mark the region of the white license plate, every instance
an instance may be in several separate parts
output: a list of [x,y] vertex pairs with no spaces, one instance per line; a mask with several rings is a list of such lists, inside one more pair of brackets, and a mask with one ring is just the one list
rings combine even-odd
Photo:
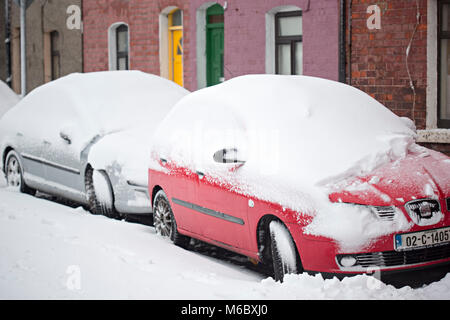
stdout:
[[448,243],[450,243],[450,226],[445,228],[434,229],[418,232],[409,233],[403,234],[399,234],[395,235],[395,250],[405,250],[438,245]]

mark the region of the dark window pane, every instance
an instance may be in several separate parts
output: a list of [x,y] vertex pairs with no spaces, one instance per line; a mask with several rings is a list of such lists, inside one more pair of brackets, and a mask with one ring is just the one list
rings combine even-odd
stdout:
[[303,73],[303,43],[301,42],[296,42],[295,45],[295,74],[298,75],[302,75]]
[[182,26],[183,22],[182,21],[182,11],[180,9],[176,9],[172,14],[172,26]]
[[441,65],[440,74],[441,81],[440,86],[440,113],[439,118],[445,120],[450,120],[450,39],[441,39],[441,56],[440,67]]
[[441,30],[444,31],[450,31],[450,5],[448,4],[443,4],[442,7],[442,15]]
[[118,30],[117,37],[117,48],[118,52],[127,52],[128,50],[128,30]]

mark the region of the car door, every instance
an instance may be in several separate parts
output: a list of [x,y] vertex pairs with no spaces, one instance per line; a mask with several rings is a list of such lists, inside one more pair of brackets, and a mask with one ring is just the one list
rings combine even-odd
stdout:
[[221,183],[219,180],[209,175],[205,175],[200,170],[196,170],[199,177],[197,187],[197,223],[201,233],[203,236],[227,246],[244,249],[249,249],[249,235],[247,211],[248,205],[248,201],[247,197],[234,191],[231,185]]
[[[217,112],[218,116],[209,120],[212,121],[217,120],[213,130],[207,130],[203,135],[204,139],[201,154],[196,157],[195,171],[198,177],[195,202],[197,214],[197,228],[203,236],[227,246],[244,249],[249,249],[249,233],[247,212],[248,204],[247,197],[235,191],[240,184],[239,171],[244,164],[245,155],[241,152],[244,148],[245,136],[234,116],[225,109]],[[213,123],[209,122],[208,127]],[[233,146],[227,148],[223,146]]]
[[197,214],[195,210],[193,210],[193,205],[196,200],[196,193],[198,180],[198,176],[189,169],[167,162],[166,158],[161,158],[160,162],[163,167],[169,170],[170,174],[165,175],[169,193],[166,195],[171,199],[169,199],[172,204],[172,210],[177,222],[178,228],[191,232],[199,234],[197,227]]
[[44,174],[47,185],[45,191],[77,201],[85,201],[85,194],[84,175],[82,174],[81,153],[85,140],[82,133],[86,131],[84,127],[82,118],[77,114],[76,110],[70,106],[61,106],[48,110],[52,117],[57,120],[47,126],[42,138],[43,150],[41,157],[41,161],[44,168]]
[[7,124],[5,130],[7,130],[8,140],[8,144],[14,148],[19,155],[21,162],[25,181],[28,186],[33,188],[40,189],[44,186],[45,180],[45,169],[40,160],[41,160],[44,149],[41,126],[46,124],[45,108],[36,103],[34,97],[30,97],[27,103],[23,103],[17,106],[2,118],[3,122]]

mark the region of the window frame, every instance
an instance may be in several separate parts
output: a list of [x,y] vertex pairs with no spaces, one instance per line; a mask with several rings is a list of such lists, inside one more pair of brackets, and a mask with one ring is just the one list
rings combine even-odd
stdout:
[[275,13],[274,19],[275,27],[275,73],[279,75],[279,60],[278,47],[279,45],[288,44],[290,45],[290,63],[291,75],[295,75],[296,64],[295,57],[295,44],[299,42],[303,43],[303,30],[301,35],[289,36],[281,36],[280,31],[279,24],[280,18],[291,17],[296,17],[294,16],[302,17],[302,10],[297,10],[293,11],[283,11]]
[[[126,24],[122,24],[118,26],[117,26],[115,30],[115,34],[116,46],[115,50],[116,52],[116,70],[122,70],[120,69],[119,68],[119,61],[121,58],[125,58],[126,65],[126,69],[124,70],[129,70],[129,43],[128,45],[129,39],[129,29],[127,25]],[[122,33],[120,32],[125,32],[127,36],[127,50],[125,51],[119,51],[119,33]]]
[[[51,80],[55,80],[59,78],[61,75],[61,60],[59,48],[59,42],[60,36],[59,31],[55,30],[51,32],[50,33],[50,45],[51,67]],[[56,71],[54,67],[55,65],[55,59],[56,59],[58,71],[56,75]],[[55,47],[57,48],[59,49],[55,49]]]
[[437,29],[438,27],[437,34],[437,72],[438,76],[437,95],[437,128],[450,129],[450,119],[441,119],[441,79],[442,75],[441,68],[441,44],[442,40],[446,39],[450,41],[450,31],[442,31],[443,5],[450,5],[450,0],[444,0],[438,2],[438,18]]

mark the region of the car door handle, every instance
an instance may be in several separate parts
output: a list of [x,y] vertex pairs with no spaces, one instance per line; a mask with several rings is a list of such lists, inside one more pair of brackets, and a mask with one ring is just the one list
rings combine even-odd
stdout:
[[51,142],[47,141],[48,140],[43,140],[43,144],[47,145],[51,145]]
[[204,176],[204,173],[200,171],[196,171],[196,173],[199,177],[201,180]]
[[17,132],[16,135],[19,137],[23,137],[23,134],[21,132]]

